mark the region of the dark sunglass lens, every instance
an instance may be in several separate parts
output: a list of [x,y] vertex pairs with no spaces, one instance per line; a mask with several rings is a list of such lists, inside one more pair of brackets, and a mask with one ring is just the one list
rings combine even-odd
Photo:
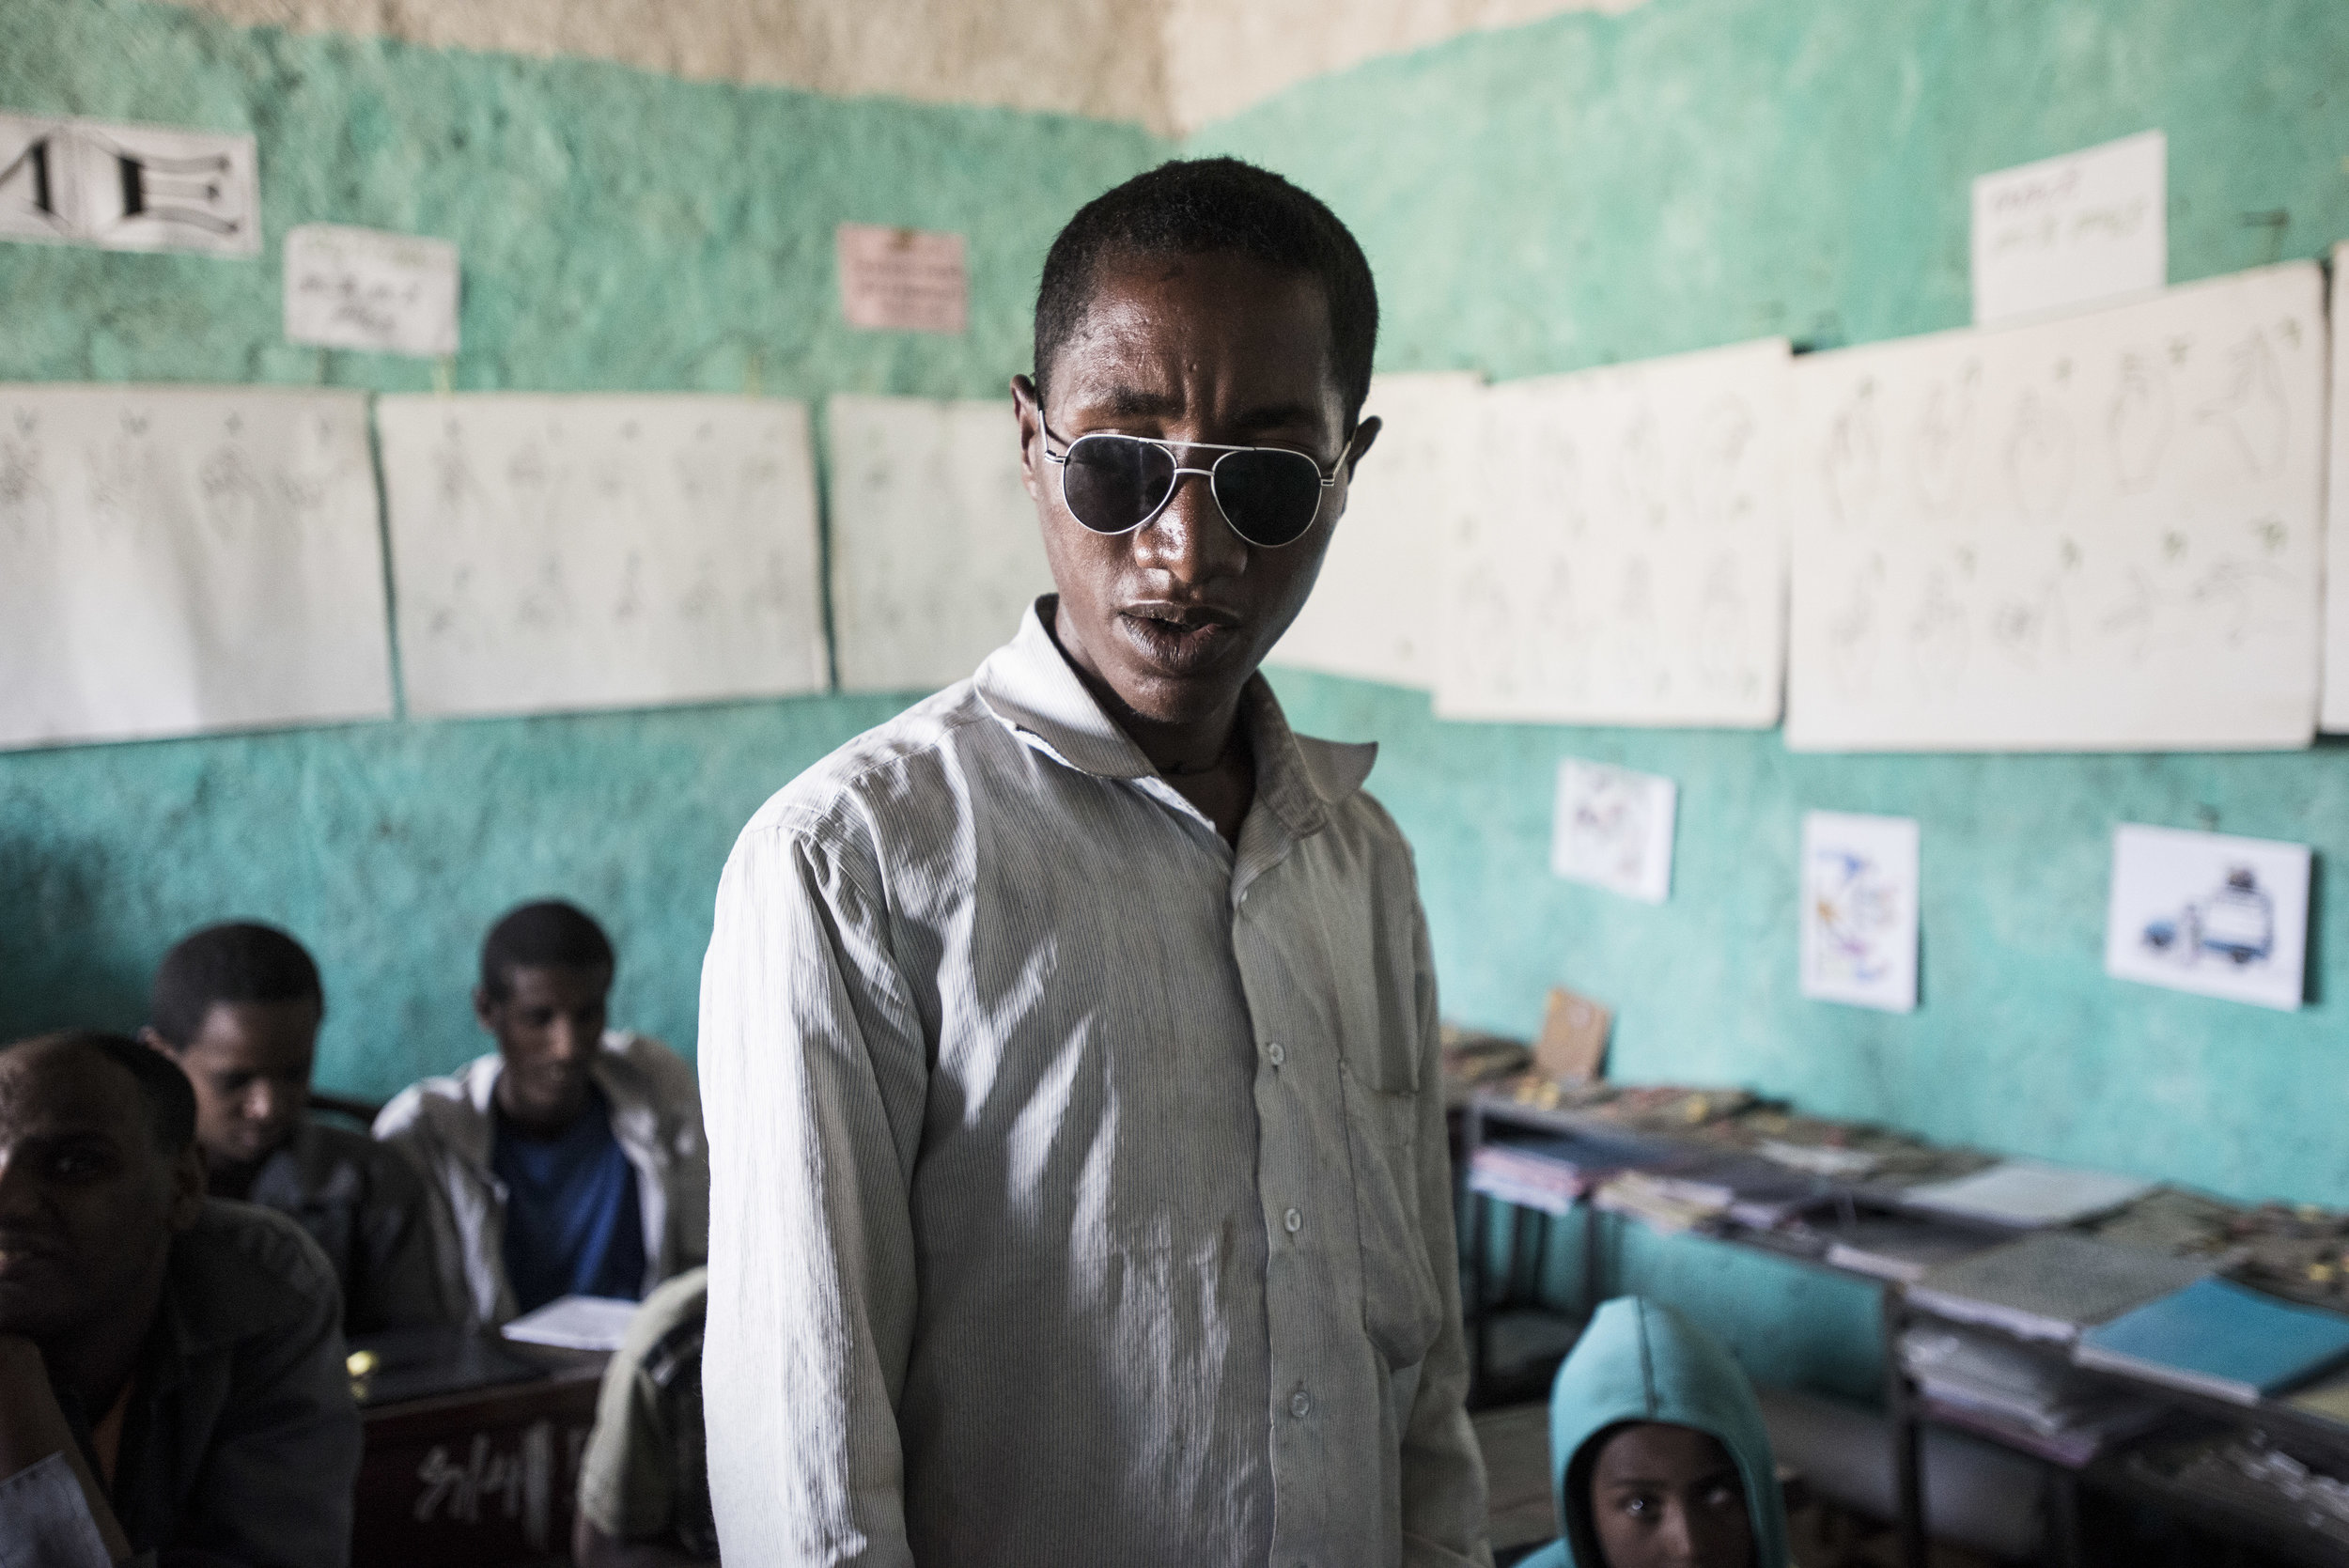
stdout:
[[1108,435],[1080,437],[1068,450],[1064,467],[1064,498],[1076,520],[1088,530],[1111,536],[1136,528],[1163,503],[1174,480],[1174,460],[1167,451],[1132,438]]
[[1304,535],[1315,521],[1323,494],[1320,471],[1312,458],[1299,453],[1271,449],[1259,449],[1224,454],[1214,469],[1215,496],[1235,531],[1253,544],[1269,547],[1287,545]]

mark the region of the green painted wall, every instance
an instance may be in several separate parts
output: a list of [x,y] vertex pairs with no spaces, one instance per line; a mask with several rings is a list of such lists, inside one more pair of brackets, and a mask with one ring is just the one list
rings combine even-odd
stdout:
[[[1081,201],[1165,155],[1141,130],[1066,117],[690,84],[595,62],[534,60],[230,27],[177,8],[103,0],[8,0],[0,60],[0,108],[255,131],[259,140],[268,244],[251,262],[0,243],[0,380],[253,381],[428,391],[434,372],[424,361],[288,347],[282,340],[277,241],[294,223],[323,220],[442,236],[461,246],[464,347],[450,370],[459,389],[743,391],[808,397],[844,390],[983,396],[1025,365],[1034,279],[1052,233]],[[517,722],[404,723],[0,755],[0,1037],[70,1022],[137,1024],[153,962],[192,925],[239,914],[282,921],[319,952],[331,990],[320,1083],[381,1095],[483,1048],[465,1002],[480,932],[508,904],[545,893],[573,895],[607,920],[622,952],[615,1015],[691,1049],[710,899],[731,837],[766,794],[899,704],[829,698]],[[970,331],[961,337],[851,331],[838,320],[832,232],[845,219],[964,231],[973,283]]]
[[[1294,674],[1279,681],[1299,727],[1386,746],[1370,783],[1416,843],[1449,1012],[1484,1025],[1531,1032],[1546,986],[1570,982],[1618,1007],[1615,1069],[1626,1079],[1746,1083],[1830,1113],[1884,1119],[1937,1137],[2199,1184],[2237,1196],[2349,1201],[2349,932],[2328,908],[2349,848],[2349,749],[2263,756],[1826,756],[1788,754],[1777,735],[1439,724],[1417,693]],[[1965,324],[1969,177],[2152,127],[2170,134],[2171,277],[2179,282],[2321,251],[2349,234],[2349,7],[2313,0],[1657,0],[1619,19],[1572,17],[1454,42],[1302,85],[1198,137],[1193,146],[1269,163],[1329,199],[1366,243],[1383,291],[1382,369],[1483,368],[1504,379],[1781,334],[1834,346]],[[2312,842],[2320,850],[2311,1007],[2294,1017],[2108,981],[2100,970],[2110,831],[2131,820]],[[1812,807],[1916,815],[1922,825],[1922,1007],[1901,1018],[1798,997],[1795,918],[1799,816]],[[1623,1281],[1685,1303],[1732,1336],[1760,1375],[1864,1392],[1878,1364],[1864,1291],[1707,1245],[1630,1243]],[[1681,808],[1673,899],[1654,908],[1552,879],[1545,869],[1554,764],[1571,754],[1674,776]]]

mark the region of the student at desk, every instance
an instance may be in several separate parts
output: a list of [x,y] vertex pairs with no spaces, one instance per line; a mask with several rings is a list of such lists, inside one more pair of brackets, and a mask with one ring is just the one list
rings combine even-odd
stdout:
[[595,1425],[582,1464],[572,1557],[580,1568],[678,1568],[718,1560],[718,1544],[708,1487],[702,1386],[702,1355],[708,1297],[708,1270],[697,1267],[664,1283],[648,1297],[631,1321],[626,1339],[605,1370]]
[[0,1561],[89,1568],[124,1560],[257,1568],[337,1568],[348,1561],[361,1431],[345,1368],[338,1288],[320,1250],[289,1219],[266,1209],[205,1197],[194,1099],[185,1076],[156,1053],[124,1037],[86,1032],[53,1034],[0,1046]]
[[294,1219],[323,1249],[343,1289],[346,1333],[436,1324],[446,1319],[433,1255],[427,1194],[408,1162],[364,1133],[318,1122],[306,1112],[312,1067],[324,1002],[317,967],[300,943],[282,931],[257,924],[235,923],[210,926],[184,939],[166,955],[154,979],[145,1042],[179,1063],[194,1086],[209,1193],[277,1210]]
[[444,1291],[472,1324],[496,1326],[567,1294],[641,1299],[657,1283],[707,1258],[708,1171],[698,1092],[692,1068],[658,1040],[605,1027],[615,955],[599,925],[570,904],[552,901],[525,905],[502,917],[485,940],[474,1003],[476,1019],[498,1046],[453,1076],[427,1079],[400,1093],[379,1116],[373,1131],[410,1157],[431,1191]]

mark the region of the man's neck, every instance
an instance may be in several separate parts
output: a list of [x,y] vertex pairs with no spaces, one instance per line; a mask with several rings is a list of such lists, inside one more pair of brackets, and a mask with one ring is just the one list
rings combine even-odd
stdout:
[[1133,710],[1072,645],[1059,613],[1046,623],[1058,651],[1107,716],[1125,732],[1162,778],[1214,824],[1221,836],[1235,845],[1253,797],[1255,771],[1241,708],[1244,683],[1203,717],[1179,721],[1157,721]]

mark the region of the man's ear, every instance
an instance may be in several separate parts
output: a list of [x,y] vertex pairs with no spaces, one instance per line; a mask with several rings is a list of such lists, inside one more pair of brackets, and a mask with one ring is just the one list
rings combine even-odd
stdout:
[[1020,463],[1024,486],[1033,499],[1041,502],[1043,498],[1040,448],[1039,442],[1043,435],[1043,417],[1039,396],[1031,377],[1015,374],[1010,382],[1020,443]]
[[500,1005],[490,994],[486,987],[476,985],[472,993],[473,1009],[478,1024],[486,1032],[493,1035],[498,1033],[498,1014]]
[[1345,465],[1349,483],[1360,461],[1368,451],[1383,427],[1383,420],[1374,416],[1359,422]]
[[168,1215],[169,1227],[176,1232],[184,1232],[194,1225],[207,1193],[205,1157],[200,1143],[192,1137],[175,1162],[171,1175],[173,1191]]
[[143,1025],[135,1037],[143,1045],[170,1060],[179,1062],[181,1054],[150,1025]]

